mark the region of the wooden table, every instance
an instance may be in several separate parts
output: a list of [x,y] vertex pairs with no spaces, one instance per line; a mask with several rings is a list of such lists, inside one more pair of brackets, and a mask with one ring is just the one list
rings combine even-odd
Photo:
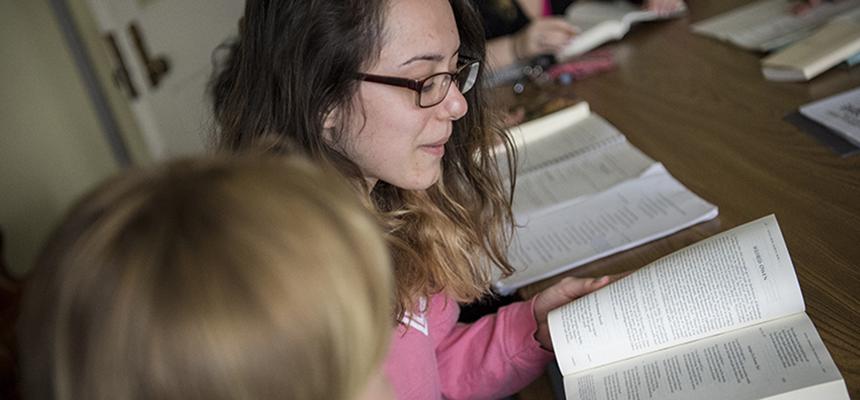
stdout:
[[[565,276],[595,276],[636,269],[663,256],[716,233],[772,213],[776,214],[792,257],[809,314],[846,381],[850,397],[860,399],[860,154],[843,159],[812,137],[782,119],[801,105],[860,85],[860,68],[831,70],[808,83],[774,83],[762,79],[758,55],[690,32],[690,24],[729,10],[748,1],[738,0],[689,0],[689,14],[682,19],[636,26],[623,41],[607,47],[616,53],[617,69],[573,83],[567,89],[589,103],[592,110],[618,127],[637,148],[664,164],[677,179],[703,198],[719,206],[719,218],[646,245],[589,264],[524,289],[521,294],[528,297]],[[545,376],[519,394],[520,399],[552,399],[552,392]]]

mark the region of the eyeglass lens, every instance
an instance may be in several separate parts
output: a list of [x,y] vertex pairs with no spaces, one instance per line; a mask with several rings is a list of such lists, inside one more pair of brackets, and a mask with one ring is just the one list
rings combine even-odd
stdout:
[[[447,94],[453,77],[449,74],[440,74],[432,77],[424,82],[420,94],[419,102],[421,107],[431,107],[443,101]],[[473,87],[478,75],[479,63],[473,63],[459,70],[454,79],[457,81],[458,88],[461,93],[465,93]]]

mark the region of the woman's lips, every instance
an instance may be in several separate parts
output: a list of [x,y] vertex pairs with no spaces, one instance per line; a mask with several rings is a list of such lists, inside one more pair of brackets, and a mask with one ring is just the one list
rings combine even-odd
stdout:
[[440,157],[444,155],[445,151],[444,143],[440,144],[424,145],[419,148],[424,151],[434,156]]
[[444,155],[445,151],[445,144],[449,141],[450,136],[446,136],[446,137],[442,139],[432,143],[420,146],[421,149],[430,154],[434,156],[440,157]]

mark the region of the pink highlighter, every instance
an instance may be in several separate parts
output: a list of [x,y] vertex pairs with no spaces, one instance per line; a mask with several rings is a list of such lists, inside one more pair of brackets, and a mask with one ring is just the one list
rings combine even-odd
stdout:
[[610,70],[614,68],[616,64],[614,56],[612,52],[608,50],[597,50],[588,53],[564,63],[557,64],[550,67],[546,72],[549,78],[553,80],[557,80],[564,84],[568,84],[574,80],[579,80],[597,73]]

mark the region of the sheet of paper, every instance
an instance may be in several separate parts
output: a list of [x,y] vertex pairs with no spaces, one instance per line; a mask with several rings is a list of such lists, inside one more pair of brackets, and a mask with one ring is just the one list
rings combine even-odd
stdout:
[[860,87],[805,105],[800,108],[800,112],[807,117],[833,130],[841,135],[856,146],[860,146]]
[[651,399],[684,400],[694,398],[700,400],[720,399],[749,400],[766,398],[772,400],[781,394],[790,399],[848,399],[846,388],[837,368],[808,317],[802,313],[639,357],[564,377],[565,394],[568,400],[620,400]]
[[660,259],[631,275],[605,288],[550,312],[550,330],[562,374],[569,374],[768,320],[805,311],[804,303],[789,255],[775,218],[771,215],[714,236]]
[[509,252],[509,259],[518,270],[514,275],[496,282],[495,287],[500,293],[507,294],[520,287],[554,275],[589,262],[648,242],[717,216],[716,207],[697,196],[670,175],[660,163],[640,178],[623,182],[606,191],[589,196],[573,206],[557,209],[553,211],[520,217]]
[[791,11],[796,2],[795,0],[761,0],[692,25],[692,30],[697,33],[727,41],[745,49],[763,51],[771,51],[809,36],[814,30],[833,18],[847,11],[860,7],[860,0],[843,0],[831,2],[825,2],[809,11],[798,16]]

